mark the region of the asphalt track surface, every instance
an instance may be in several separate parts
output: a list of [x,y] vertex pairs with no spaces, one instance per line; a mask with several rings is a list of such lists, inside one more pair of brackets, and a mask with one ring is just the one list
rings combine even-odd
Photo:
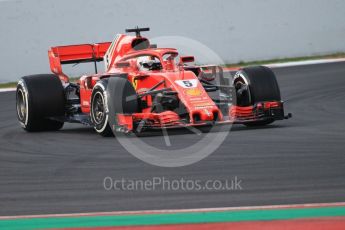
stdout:
[[[60,132],[27,133],[22,130],[17,122],[15,111],[15,92],[0,93],[0,215],[15,215],[139,210],[199,208],[331,202],[345,202],[345,102],[345,63],[337,63],[281,68],[274,69],[280,85],[282,96],[286,101],[286,110],[293,113],[293,119],[277,122],[264,128],[249,128],[239,125],[234,126],[224,142],[212,155],[192,165],[176,168],[162,168],[145,163],[132,156],[121,146],[115,138],[102,138],[89,128],[69,123]],[[108,176],[117,179],[149,180],[155,177],[165,177],[172,180],[182,178],[198,180],[226,180],[236,176],[242,180],[242,190],[232,191],[185,191],[181,190],[173,191],[158,189],[151,191],[106,191],[103,186],[103,179]],[[178,131],[169,136],[173,147],[180,148],[191,143],[201,136],[188,132]],[[161,135],[149,135],[142,137],[146,143],[159,144],[164,149],[164,142]]]

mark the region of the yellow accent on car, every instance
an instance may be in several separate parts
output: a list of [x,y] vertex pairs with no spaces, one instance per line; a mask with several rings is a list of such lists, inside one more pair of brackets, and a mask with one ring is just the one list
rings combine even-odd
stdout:
[[189,89],[185,90],[185,92],[187,95],[194,96],[199,96],[203,93],[202,92],[200,89],[196,88],[191,88],[193,89]]

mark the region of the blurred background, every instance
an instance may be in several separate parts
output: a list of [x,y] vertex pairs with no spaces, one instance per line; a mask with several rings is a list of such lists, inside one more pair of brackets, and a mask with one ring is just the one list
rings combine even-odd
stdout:
[[99,0],[95,1],[85,0],[0,0],[0,62],[1,67],[0,82],[16,81],[23,75],[39,73],[50,73],[47,52],[50,46],[111,41],[116,33],[124,33],[125,28],[131,28],[137,25],[143,27],[149,26],[152,30],[146,34],[147,37],[172,36],[182,36],[199,41],[214,51],[227,63],[236,63],[242,61],[260,60],[325,54],[341,52],[345,52],[345,1],[341,0],[263,0],[259,1],[255,0],[176,0],[172,1],[162,0],[148,0],[142,1],[128,0],[124,1],[112,0]]

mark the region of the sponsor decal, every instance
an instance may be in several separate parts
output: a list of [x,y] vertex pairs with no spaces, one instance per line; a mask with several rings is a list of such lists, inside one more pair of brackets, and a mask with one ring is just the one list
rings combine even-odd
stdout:
[[211,112],[210,114],[209,110],[205,109],[203,109],[206,115],[210,117],[211,116]]
[[206,106],[212,106],[213,108],[214,104],[207,102],[202,103],[204,102],[197,102],[195,103],[194,104],[195,107]]
[[132,79],[132,84],[135,90],[137,89],[138,81],[134,76]]
[[199,96],[203,93],[202,92],[199,88],[193,88],[191,89],[186,89],[185,92],[187,95],[192,96]]
[[210,109],[214,107],[210,105],[211,106],[195,106],[196,109]]

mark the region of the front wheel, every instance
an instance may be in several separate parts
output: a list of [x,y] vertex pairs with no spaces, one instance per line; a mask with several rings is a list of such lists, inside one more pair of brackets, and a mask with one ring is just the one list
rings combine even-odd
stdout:
[[[280,90],[277,82],[276,77],[272,70],[267,67],[261,66],[256,66],[254,67],[248,67],[244,68],[237,72],[234,77],[233,84],[236,90],[237,104],[239,106],[253,106],[258,103],[267,102],[273,101],[280,102],[281,100]],[[271,118],[267,118],[266,120],[254,121],[244,123],[244,125],[252,127],[253,126],[262,126],[270,124],[275,120]]]
[[121,125],[117,119],[117,115],[121,114],[130,115],[136,113],[140,111],[139,100],[138,96],[134,88],[130,82],[126,78],[122,77],[110,77],[108,84],[108,101],[109,115],[111,118],[109,121],[109,123],[112,128],[114,133],[119,132],[127,132],[132,131]]
[[107,86],[107,80],[101,80],[94,86],[91,98],[91,119],[95,129],[97,133],[98,133],[102,136],[107,137],[113,136],[113,133],[108,121],[109,121],[109,117],[107,103],[107,94],[106,90]]

